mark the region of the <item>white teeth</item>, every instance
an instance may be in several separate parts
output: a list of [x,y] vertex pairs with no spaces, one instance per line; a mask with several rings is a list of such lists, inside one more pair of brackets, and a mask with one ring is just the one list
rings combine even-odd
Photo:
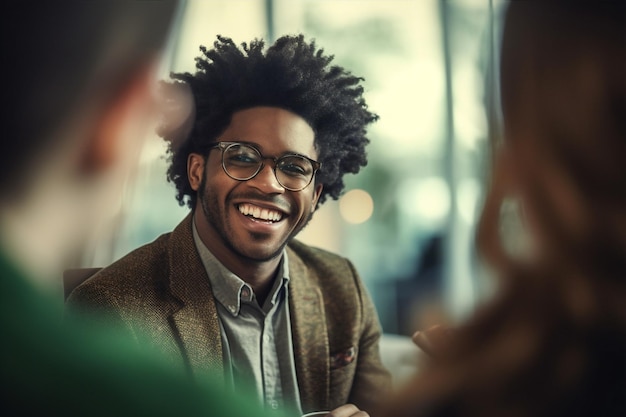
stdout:
[[282,214],[281,212],[255,206],[247,203],[243,203],[238,205],[239,212],[244,215],[253,217],[260,220],[276,222],[282,220]]

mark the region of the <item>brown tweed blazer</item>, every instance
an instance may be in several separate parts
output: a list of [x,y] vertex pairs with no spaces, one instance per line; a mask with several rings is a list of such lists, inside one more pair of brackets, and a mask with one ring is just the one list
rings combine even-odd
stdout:
[[[347,259],[294,241],[288,247],[290,278],[289,308],[291,317],[296,371],[303,411],[327,410],[352,402],[366,411],[390,388],[390,376],[381,363],[379,352],[380,327],[374,307],[353,266]],[[74,290],[67,301],[71,305],[98,309],[136,335],[146,336],[159,348],[188,364],[193,372],[223,370],[220,329],[215,302],[207,275],[195,247],[190,213],[171,233],[162,235],[153,242],[135,250],[95,275]]]

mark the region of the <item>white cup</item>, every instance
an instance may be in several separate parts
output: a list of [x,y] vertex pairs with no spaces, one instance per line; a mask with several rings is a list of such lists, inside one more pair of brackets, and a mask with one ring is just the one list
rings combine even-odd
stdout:
[[317,411],[315,412],[306,413],[300,417],[322,417],[327,415],[331,411]]

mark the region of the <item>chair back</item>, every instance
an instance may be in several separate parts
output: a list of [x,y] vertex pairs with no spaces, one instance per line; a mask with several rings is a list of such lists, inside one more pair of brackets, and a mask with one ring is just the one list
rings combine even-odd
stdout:
[[90,268],[74,268],[65,270],[63,274],[64,298],[66,300],[74,289],[87,279],[103,268],[97,267],[92,267]]

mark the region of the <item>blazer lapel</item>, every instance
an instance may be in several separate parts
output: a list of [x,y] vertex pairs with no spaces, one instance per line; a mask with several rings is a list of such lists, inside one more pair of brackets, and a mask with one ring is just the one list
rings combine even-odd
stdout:
[[170,241],[169,256],[170,274],[169,279],[171,294],[180,301],[180,308],[174,311],[171,316],[171,324],[178,333],[181,346],[186,353],[191,369],[214,372],[219,369],[219,375],[223,376],[223,365],[221,335],[220,327],[214,298],[206,271],[197,253],[192,233],[192,227],[193,211],[178,225],[172,233]]
[[289,304],[292,335],[294,347],[294,357],[302,409],[304,413],[328,408],[329,400],[329,345],[326,326],[325,311],[323,307],[323,297],[320,290],[314,283],[316,278],[311,276],[313,272],[306,267],[301,258],[292,251],[288,249],[290,275],[289,294]]

